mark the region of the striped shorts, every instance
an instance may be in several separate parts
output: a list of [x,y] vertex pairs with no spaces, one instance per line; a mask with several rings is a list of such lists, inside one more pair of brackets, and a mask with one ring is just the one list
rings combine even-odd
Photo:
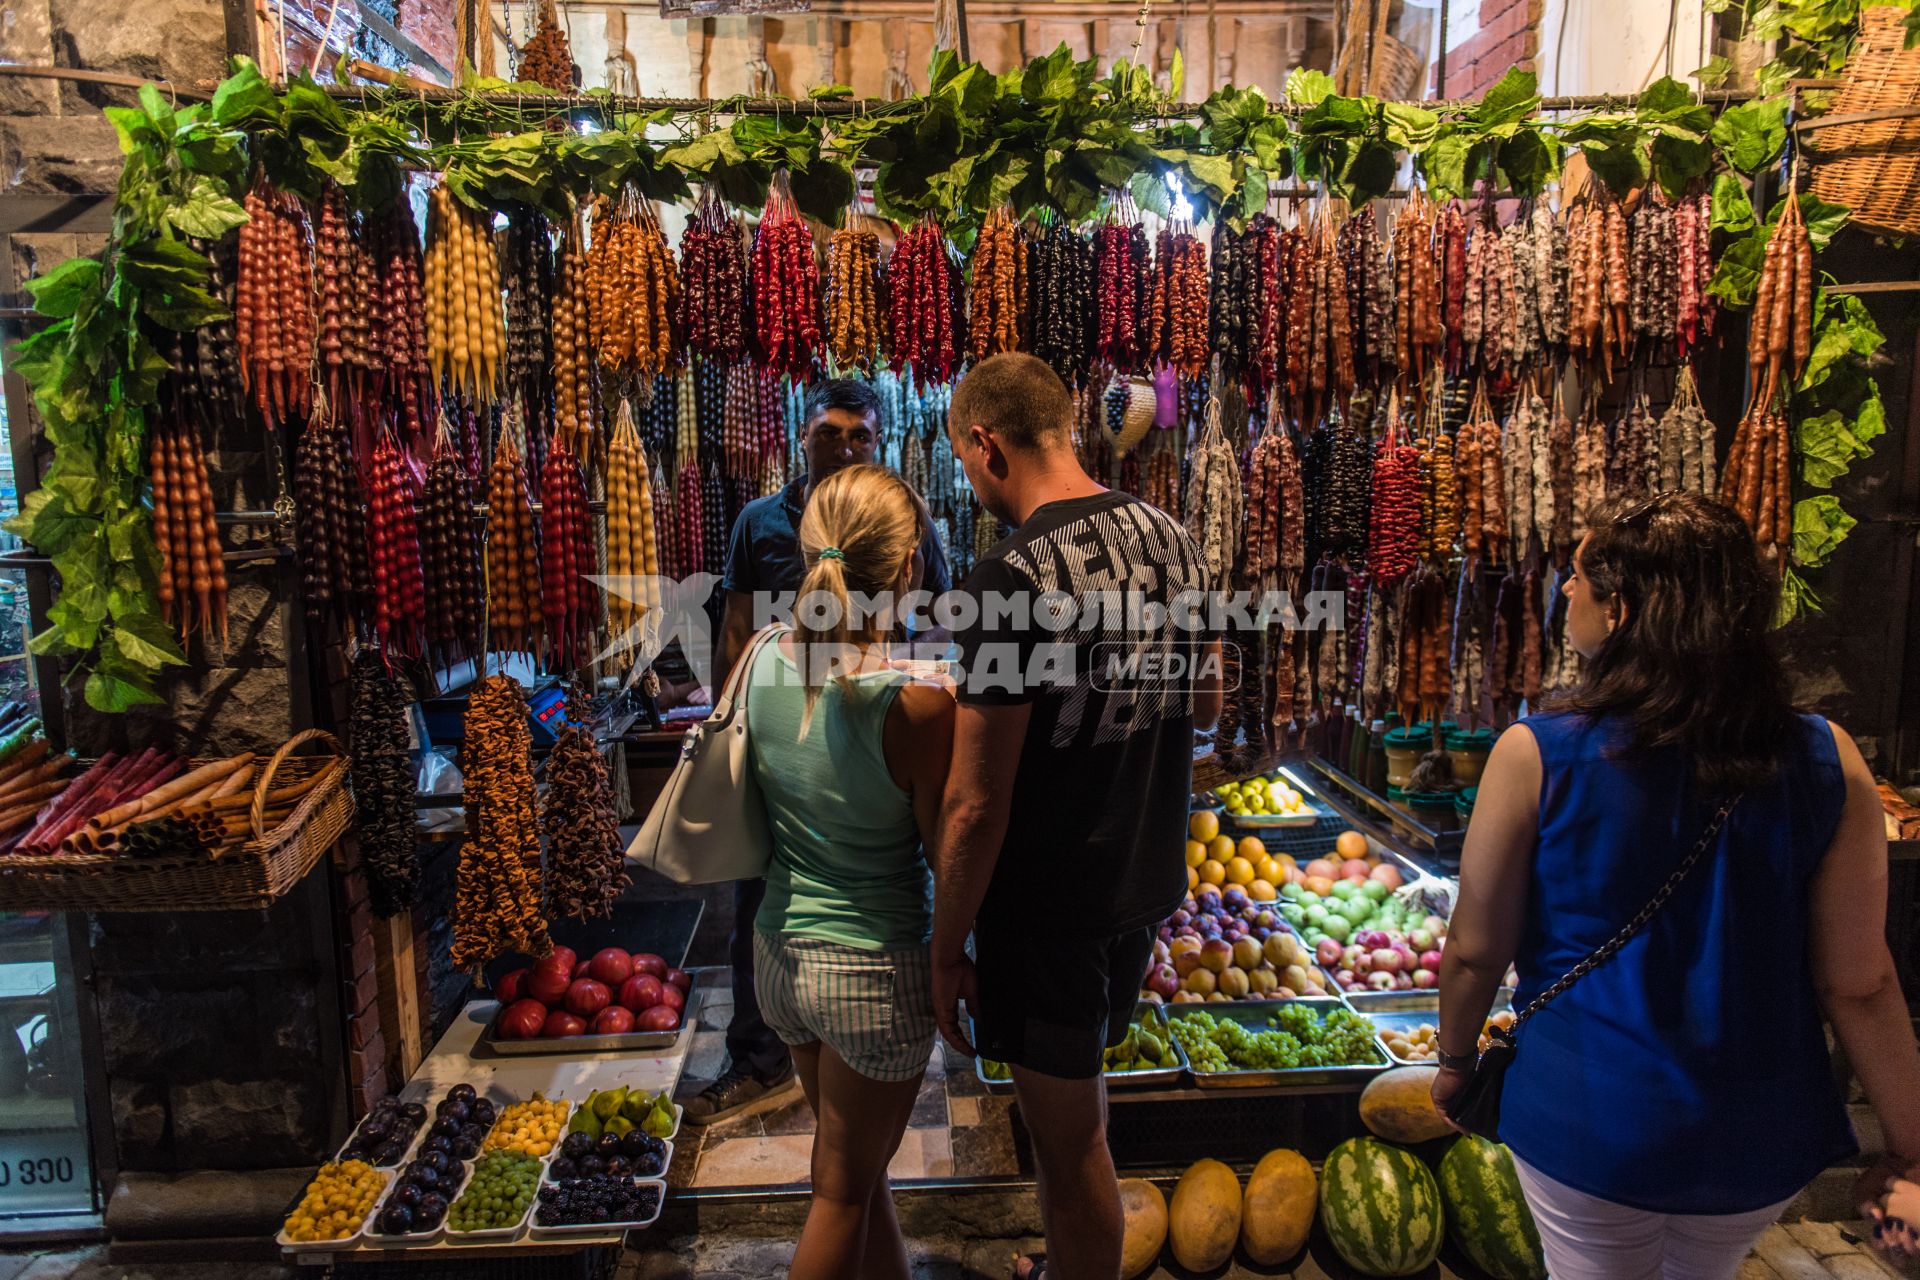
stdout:
[[824,1042],[859,1074],[880,1082],[898,1082],[920,1078],[926,1069],[937,1028],[933,1010],[929,953],[926,947],[889,951],[867,951],[820,939],[774,935],[755,929],[754,937],[756,997],[764,1020],[788,1046]]

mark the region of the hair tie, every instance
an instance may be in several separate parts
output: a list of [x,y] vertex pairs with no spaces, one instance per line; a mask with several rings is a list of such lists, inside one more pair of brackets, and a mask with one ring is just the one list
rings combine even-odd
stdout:
[[844,561],[844,554],[839,548],[832,546],[824,546],[817,552],[817,558],[823,560],[833,560]]

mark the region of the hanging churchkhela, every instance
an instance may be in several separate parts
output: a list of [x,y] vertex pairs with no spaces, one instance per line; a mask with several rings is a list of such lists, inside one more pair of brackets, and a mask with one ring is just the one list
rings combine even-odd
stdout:
[[987,215],[977,236],[971,260],[968,325],[969,353],[976,364],[994,354],[1022,350],[1028,321],[1029,268],[1027,235],[1005,208],[997,208]]
[[263,417],[271,424],[283,424],[311,411],[314,326],[310,233],[304,208],[298,197],[278,190],[259,172],[245,199],[248,221],[239,232],[239,270],[236,303],[238,341],[243,377]]

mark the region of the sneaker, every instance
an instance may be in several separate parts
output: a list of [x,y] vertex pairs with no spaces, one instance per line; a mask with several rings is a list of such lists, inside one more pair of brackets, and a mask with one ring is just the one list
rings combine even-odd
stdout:
[[775,1108],[799,1091],[799,1082],[794,1068],[790,1062],[780,1074],[770,1081],[760,1080],[745,1066],[731,1064],[721,1076],[695,1097],[684,1103],[684,1120],[688,1125],[703,1126]]

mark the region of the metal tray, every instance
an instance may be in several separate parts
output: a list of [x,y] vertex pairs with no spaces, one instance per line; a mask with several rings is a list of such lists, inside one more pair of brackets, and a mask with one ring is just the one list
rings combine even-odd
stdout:
[[[1395,1065],[1410,1066],[1436,1065],[1434,1059],[1412,1059],[1400,1057],[1387,1047],[1385,1032],[1395,1030],[1410,1031],[1422,1025],[1439,1026],[1439,999],[1437,991],[1396,992],[1358,993],[1344,997],[1347,1004],[1374,1024],[1378,1046]],[[1489,1014],[1511,1009],[1511,990],[1502,988],[1498,993]]]
[[[1190,1068],[1184,1051],[1172,1037],[1166,1023],[1167,1014],[1165,1008],[1147,1001],[1138,1001],[1132,1019],[1136,1021],[1143,1016],[1149,1016],[1158,1022],[1176,1053],[1179,1065],[1153,1070],[1121,1071],[1102,1071],[1103,1078],[1109,1087],[1139,1087],[1176,1084]],[[974,1060],[976,1075],[985,1089],[992,1094],[1011,1094],[1015,1090],[1011,1079],[991,1079],[985,1073],[985,1059],[977,1055]]]
[[688,1027],[685,1009],[693,1007],[698,978],[692,976],[680,1025],[672,1031],[654,1032],[636,1032],[619,1035],[584,1035],[568,1037],[521,1039],[498,1039],[494,1030],[495,1015],[490,1013],[478,1041],[479,1047],[493,1053],[512,1056],[552,1055],[557,1054],[580,1055],[605,1052],[662,1050],[673,1047]]
[[1138,1087],[1158,1085],[1171,1085],[1177,1083],[1188,1069],[1188,1064],[1184,1051],[1172,1037],[1167,1024],[1165,1007],[1146,1001],[1138,1001],[1131,1021],[1136,1022],[1144,1018],[1155,1024],[1160,1035],[1173,1047],[1176,1058],[1176,1065],[1153,1070],[1117,1071],[1103,1071],[1103,1077],[1109,1087]]
[[[1231,1070],[1223,1072],[1204,1071],[1189,1065],[1195,1084],[1202,1089],[1222,1089],[1351,1083],[1360,1086],[1390,1065],[1376,1038],[1374,1048],[1379,1060],[1368,1064],[1271,1070]],[[1306,1005],[1323,1019],[1331,1012],[1349,1008],[1345,1001],[1334,997],[1305,997],[1283,1002],[1221,1002],[1181,1005],[1168,1010],[1170,1020],[1202,1012],[1239,1023],[1253,1030],[1267,1030],[1266,1020],[1281,1007]]]

